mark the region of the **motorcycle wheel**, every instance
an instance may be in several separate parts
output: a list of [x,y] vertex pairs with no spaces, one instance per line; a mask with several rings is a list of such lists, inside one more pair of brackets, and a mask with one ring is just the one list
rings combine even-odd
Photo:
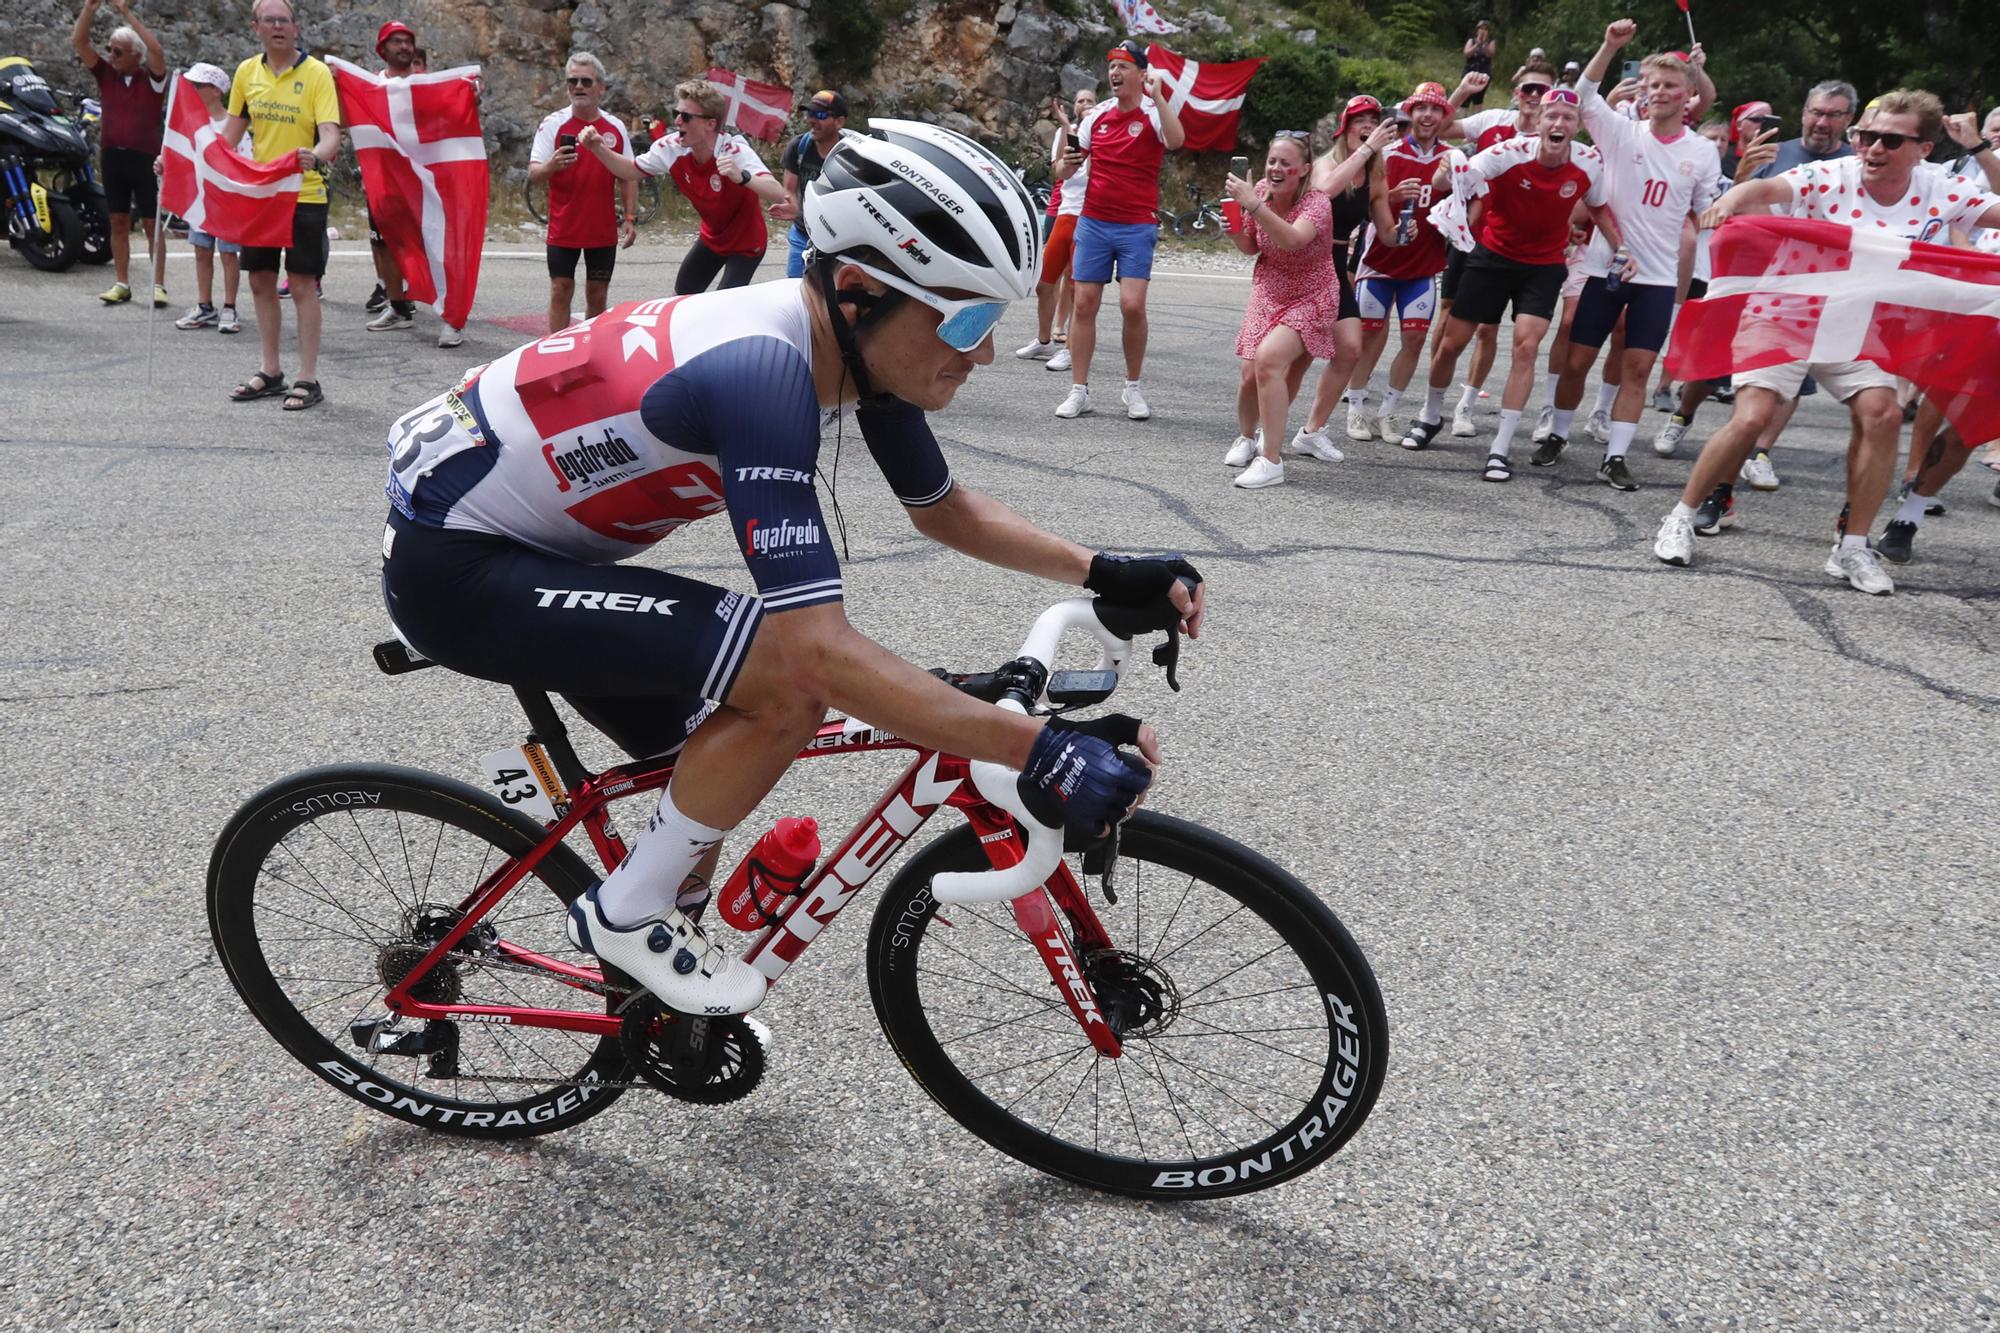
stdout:
[[89,265],[104,265],[112,260],[109,219],[101,191],[94,188],[77,196],[76,211],[83,231],[79,261]]
[[74,208],[65,201],[53,197],[48,200],[52,225],[50,232],[36,232],[17,239],[16,243],[23,255],[34,268],[46,272],[61,272],[73,267],[82,252],[84,244],[83,227]]

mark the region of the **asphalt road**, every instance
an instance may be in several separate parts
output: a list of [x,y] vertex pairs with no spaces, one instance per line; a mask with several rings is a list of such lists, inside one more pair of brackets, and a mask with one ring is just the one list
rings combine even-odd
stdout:
[[[1824,397],[1806,404],[1777,459],[1785,483],[1683,571],[1657,565],[1649,540],[1688,463],[1634,454],[1645,490],[1622,496],[1594,482],[1586,455],[1497,487],[1478,481],[1483,440],[1413,456],[1376,442],[1259,494],[1226,485],[1242,281],[1164,271],[1153,289],[1152,422],[1053,419],[1060,377],[1008,360],[978,374],[938,425],[959,476],[1086,543],[1188,550],[1212,580],[1212,630],[1184,661],[1184,693],[1142,674],[1119,699],[1159,723],[1171,754],[1156,805],[1219,827],[1286,864],[1324,895],[1374,961],[1394,1029],[1390,1074],[1370,1124],[1326,1167],[1277,1191],[1189,1207],[1137,1205],[1042,1178],[959,1131],[903,1072],[872,1025],[856,913],[772,997],[773,1070],[750,1100],[708,1111],[638,1092],[580,1129],[520,1146],[475,1146],[377,1117],[308,1076],[249,1020],[209,949],[201,886],[214,834],[247,793],[288,771],[331,760],[395,760],[460,776],[520,729],[504,691],[437,672],[394,680],[373,671],[385,424],[519,337],[488,319],[536,316],[545,288],[535,259],[491,259],[466,347],[361,331],[366,259],[333,262],[322,408],[300,416],[223,399],[256,359],[254,340],[157,328],[149,384],[145,311],[98,308],[101,270],[45,277],[0,254],[1,709],[13,758],[0,805],[9,963],[0,970],[0,1029],[9,1055],[0,1154],[0,1312],[20,1327],[689,1327],[1822,1328],[1991,1328],[2000,1291],[2000,1059],[1994,975],[2000,524],[1978,469],[1953,484],[1891,599],[1869,599],[1822,575],[1847,427]],[[850,616],[917,663],[981,667],[1004,660],[1052,589],[972,565],[913,534],[853,449],[846,484]],[[801,769],[767,813],[860,811],[886,765]],[[665,545],[677,567],[740,580],[725,534],[699,527]],[[678,251],[659,246],[621,258],[613,296],[668,292]],[[1019,309],[1001,326],[1002,357],[1031,327]]]

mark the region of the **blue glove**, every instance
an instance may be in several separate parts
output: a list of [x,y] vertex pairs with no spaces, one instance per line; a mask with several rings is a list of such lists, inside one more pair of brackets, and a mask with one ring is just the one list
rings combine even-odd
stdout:
[[1036,741],[1016,786],[1028,811],[1038,822],[1098,836],[1128,815],[1152,781],[1152,771],[1135,757],[1127,758],[1117,747],[1137,743],[1139,720],[1116,714],[1079,723],[1052,717]]

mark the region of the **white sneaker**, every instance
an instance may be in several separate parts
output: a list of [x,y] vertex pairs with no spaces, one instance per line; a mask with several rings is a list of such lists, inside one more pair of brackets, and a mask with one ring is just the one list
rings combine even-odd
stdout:
[[1045,363],[1045,369],[1053,372],[1070,370],[1072,361],[1070,349],[1065,345],[1057,348]]
[[1601,444],[1608,443],[1610,423],[1608,411],[1599,409],[1592,412],[1586,421],[1585,430],[1592,439]]
[[463,330],[444,325],[437,340],[437,346],[441,348],[454,348],[460,346],[464,340]]
[[1552,404],[1546,404],[1540,409],[1532,435],[1533,442],[1540,443],[1549,437],[1553,432],[1553,414],[1554,410]]
[[1685,567],[1691,564],[1694,539],[1692,517],[1671,512],[1662,520],[1655,542],[1654,551],[1657,558],[1664,563]]
[[1454,410],[1450,432],[1451,436],[1464,438],[1474,436],[1477,431],[1469,406],[1460,406]]
[[1405,421],[1398,415],[1385,412],[1378,415],[1377,426],[1382,440],[1393,443],[1400,442],[1405,433]]
[[1261,453],[1262,431],[1259,427],[1254,437],[1239,434],[1226,452],[1223,461],[1225,466],[1234,467],[1241,467],[1248,463],[1253,457]]
[[1845,547],[1836,543],[1824,567],[1830,577],[1844,579],[1855,589],[1873,595],[1888,595],[1894,592],[1893,580],[1883,568],[1878,553],[1872,547]]
[[1055,415],[1060,418],[1071,419],[1092,412],[1087,385],[1072,385],[1069,394],[1055,410]]
[[1672,457],[1687,433],[1688,425],[1675,414],[1663,425],[1653,440],[1653,449],[1659,457]]
[[232,306],[226,306],[221,309],[217,327],[220,334],[235,334],[240,332],[242,327],[237,310]]
[[392,304],[384,309],[376,318],[365,325],[366,331],[390,331],[413,328],[415,320],[413,315],[399,312]]
[[598,903],[598,891],[594,888],[572,903],[566,922],[570,941],[632,977],[671,1009],[691,1015],[744,1014],[761,1004],[769,988],[764,976],[742,960],[729,957],[709,940],[703,929],[676,907],[622,930],[605,920]]
[[1248,489],[1258,489],[1283,484],[1286,478],[1283,463],[1274,463],[1259,454],[1235,478],[1233,484],[1238,487]]
[[1016,349],[1014,353],[1016,358],[1024,360],[1046,360],[1054,354],[1057,346],[1053,341],[1045,342],[1037,340]]
[[1754,489],[1762,491],[1774,491],[1779,488],[1780,482],[1771,462],[1768,452],[1759,450],[1740,469],[1739,477]]
[[1311,431],[1301,428],[1286,446],[1284,452],[1296,455],[1309,455],[1327,463],[1336,463],[1344,460],[1344,453],[1334,445],[1326,429]]
[[175,321],[175,328],[183,330],[193,330],[218,325],[220,316],[214,307],[196,304],[187,313]]
[[1128,419],[1138,421],[1150,419],[1151,411],[1138,384],[1129,382],[1121,392],[1121,402],[1125,408]]
[[1353,440],[1365,442],[1376,438],[1377,424],[1375,416],[1364,409],[1349,408],[1345,430],[1348,437]]

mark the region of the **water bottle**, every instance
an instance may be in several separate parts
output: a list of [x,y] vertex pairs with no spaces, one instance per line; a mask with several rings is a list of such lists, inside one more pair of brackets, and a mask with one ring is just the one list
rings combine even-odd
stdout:
[[1414,197],[1405,201],[1400,211],[1396,227],[1396,245],[1408,245],[1413,234],[1416,201]]
[[811,818],[788,818],[779,820],[756,843],[730,877],[719,898],[719,910],[728,924],[743,932],[756,931],[771,923],[782,898],[797,894],[821,851],[817,822]]
[[1630,258],[1627,252],[1622,246],[1613,252],[1605,280],[1605,290],[1607,294],[1615,294],[1621,289],[1624,280],[1622,270]]

